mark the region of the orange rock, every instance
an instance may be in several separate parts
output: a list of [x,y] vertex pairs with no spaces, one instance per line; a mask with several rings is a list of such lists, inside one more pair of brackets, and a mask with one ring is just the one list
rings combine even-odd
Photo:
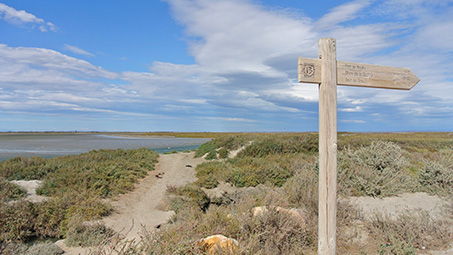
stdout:
[[208,254],[237,254],[238,249],[239,245],[237,240],[230,238],[228,238],[222,235],[213,235],[200,240],[196,243],[202,247],[202,250]]

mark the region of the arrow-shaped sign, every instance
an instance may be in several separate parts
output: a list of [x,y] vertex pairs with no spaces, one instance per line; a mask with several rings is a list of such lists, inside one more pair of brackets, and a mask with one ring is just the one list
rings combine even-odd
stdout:
[[[341,61],[337,61],[337,84],[340,85],[366,87],[394,89],[409,90],[421,80],[409,69],[405,68],[384,66],[349,62]],[[299,82],[312,83],[321,83],[321,59],[305,58],[299,58],[298,78]]]

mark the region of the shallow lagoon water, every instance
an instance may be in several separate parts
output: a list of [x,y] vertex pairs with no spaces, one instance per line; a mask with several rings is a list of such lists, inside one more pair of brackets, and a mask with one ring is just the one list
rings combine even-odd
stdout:
[[0,134],[0,161],[21,156],[30,157],[35,156],[49,158],[66,155],[76,155],[94,150],[105,149],[128,149],[147,148],[162,153],[171,151],[188,150],[196,149],[202,144],[211,140],[204,138],[145,138],[119,137],[96,134]]

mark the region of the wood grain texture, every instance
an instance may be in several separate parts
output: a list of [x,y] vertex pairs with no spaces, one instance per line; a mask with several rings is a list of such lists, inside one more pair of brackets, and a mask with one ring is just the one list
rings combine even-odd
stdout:
[[[337,61],[337,85],[379,88],[390,89],[409,90],[417,84],[421,80],[409,69],[405,68],[385,66],[341,61]],[[322,67],[320,59],[304,58],[299,58],[298,73],[298,78],[299,82],[310,83],[321,83],[322,78],[321,71]]]
[[327,255],[325,254],[334,255],[336,252],[336,221],[337,203],[336,199],[337,175],[337,81],[336,44],[335,39],[329,38],[324,38],[319,40],[319,53],[321,60],[321,73],[322,78],[319,87],[319,207],[318,230],[318,254]]

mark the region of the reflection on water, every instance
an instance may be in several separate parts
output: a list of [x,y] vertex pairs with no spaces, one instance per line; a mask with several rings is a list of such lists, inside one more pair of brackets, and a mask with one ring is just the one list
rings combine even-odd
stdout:
[[140,138],[118,137],[104,135],[90,134],[0,134],[0,161],[20,156],[24,156],[29,157],[36,156],[48,158],[66,155],[75,155],[87,152],[91,150],[106,149],[125,149],[148,148],[161,153],[177,150],[189,150],[198,148],[202,144],[210,140],[203,138]]

